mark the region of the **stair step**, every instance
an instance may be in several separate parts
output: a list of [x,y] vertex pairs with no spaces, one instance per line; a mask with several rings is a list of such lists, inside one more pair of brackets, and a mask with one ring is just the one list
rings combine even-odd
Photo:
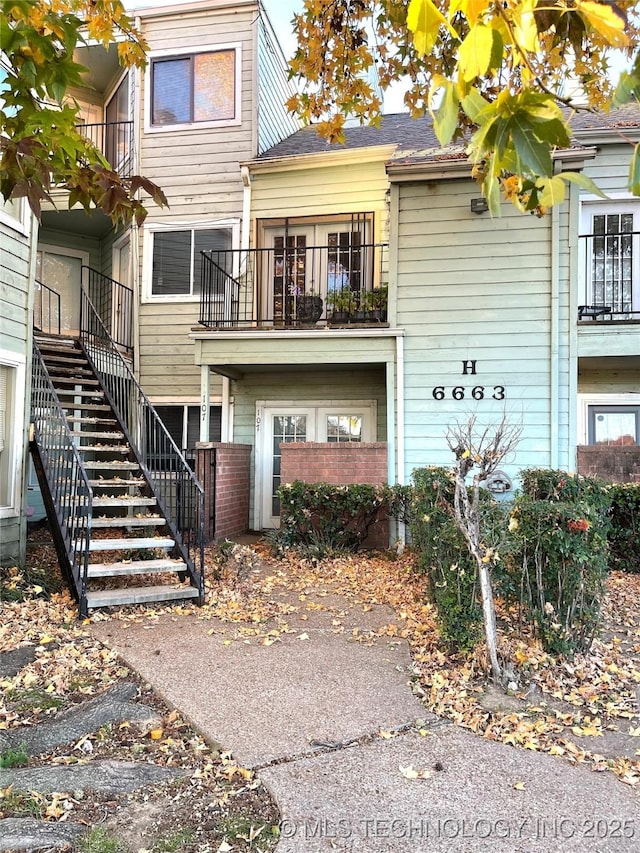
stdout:
[[181,560],[167,559],[140,560],[136,561],[109,563],[93,563],[88,565],[88,578],[129,576],[138,574],[186,571],[186,564]]
[[71,409],[84,411],[107,412],[111,412],[111,407],[107,404],[101,403],[68,402],[68,403],[61,403],[63,410],[71,410]]
[[80,452],[101,452],[103,453],[108,452],[116,454],[125,454],[129,452],[129,446],[127,445],[120,446],[116,445],[83,445],[77,444],[76,449]]
[[69,415],[66,420],[73,423],[84,423],[91,424],[106,423],[113,424],[118,427],[118,422],[111,418],[91,417],[85,417]]
[[108,432],[82,431],[74,430],[70,432],[74,438],[83,438],[106,439],[111,439],[115,441],[122,441],[125,437],[123,432]]
[[79,368],[63,367],[58,367],[54,365],[50,365],[45,361],[49,373],[53,378],[55,375],[55,381],[58,381],[58,377],[69,377],[78,376],[91,378],[94,375],[92,370],[78,367]]
[[93,488],[107,488],[127,486],[141,486],[145,484],[144,478],[136,479],[123,479],[119,478],[113,479],[99,479],[89,480],[89,485]]
[[[93,517],[91,523],[92,529],[127,528],[125,529],[144,527],[163,526],[166,522],[162,516],[132,516],[120,516],[111,518]],[[78,519],[78,526],[84,526],[82,523],[85,519]]]
[[99,381],[94,379],[75,379],[71,377],[60,377],[56,376],[55,380],[51,379],[57,390],[58,385],[64,384],[75,385],[79,385],[83,387],[91,385],[92,386],[99,386]]
[[68,353],[71,351],[80,352],[78,349],[74,340],[70,339],[66,343],[61,340],[51,341],[51,340],[34,336],[35,341],[42,352],[53,352]]
[[80,352],[78,350],[76,353],[60,354],[56,352],[47,353],[44,358],[44,360],[47,365],[59,365],[73,367],[80,365],[88,366],[87,358]]
[[156,601],[164,601],[197,598],[199,594],[197,588],[183,584],[141,587],[132,587],[124,589],[118,589],[99,591],[87,591],[87,608],[93,608],[118,605],[146,603]]
[[[133,537],[129,538],[119,538],[91,539],[89,546],[89,552],[99,551],[124,550],[145,550],[158,548],[165,550],[169,549],[175,546],[175,540],[167,537]],[[81,550],[83,543],[77,542],[77,550]]]
[[84,463],[85,469],[90,470],[102,469],[111,470],[135,470],[139,468],[138,463],[126,461],[100,461],[92,460]]
[[149,506],[155,506],[157,502],[156,498],[150,497],[138,497],[134,496],[128,497],[108,497],[93,498],[93,507],[126,507]]
[[55,383],[53,383],[59,397],[66,397],[71,396],[93,398],[104,398],[104,392],[98,389],[92,390],[79,390],[72,387],[68,388],[58,388]]

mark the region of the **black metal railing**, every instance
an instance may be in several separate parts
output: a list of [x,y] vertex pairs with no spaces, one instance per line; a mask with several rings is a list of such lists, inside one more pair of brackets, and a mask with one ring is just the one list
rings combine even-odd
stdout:
[[103,153],[114,171],[122,177],[130,177],[133,173],[134,131],[134,121],[120,121],[114,122],[83,124],[77,125],[77,129],[97,148]]
[[33,439],[37,446],[40,469],[47,482],[49,495],[58,520],[66,558],[65,563],[76,589],[82,615],[86,615],[86,591],[93,502],[93,493],[58,396],[54,388],[38,347],[34,341],[32,367],[31,418],[34,428]]
[[144,472],[181,555],[187,564],[192,583],[199,589],[201,598],[204,594],[204,493],[187,460],[172,438],[142,389],[85,290],[81,294],[80,342],[135,455]]
[[201,293],[199,322],[208,328],[279,327],[384,323],[387,319],[388,244],[353,243],[346,245],[311,246],[241,250],[211,250],[201,252]]
[[626,232],[585,234],[579,236],[579,267],[582,279],[582,293],[578,310],[578,320],[625,321],[640,321],[640,232]]
[[110,336],[117,345],[124,348],[130,353],[133,349],[133,293],[132,289],[90,267],[82,265],[82,285],[97,313],[105,327],[110,332]]
[[48,334],[60,334],[61,330],[61,298],[59,293],[36,279],[35,284],[34,315],[33,325],[38,331]]

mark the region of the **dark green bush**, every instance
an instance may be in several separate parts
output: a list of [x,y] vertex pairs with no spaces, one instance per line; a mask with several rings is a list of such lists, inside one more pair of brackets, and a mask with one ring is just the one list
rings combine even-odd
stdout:
[[611,527],[609,534],[609,569],[640,573],[640,484],[621,484],[615,483],[607,486],[607,491],[611,501],[610,517]]
[[519,579],[522,603],[527,616],[536,626],[545,649],[553,653],[570,654],[588,649],[597,629],[607,567],[608,552],[607,537],[609,526],[608,514],[610,499],[604,484],[594,478],[573,477],[561,471],[531,469],[522,472],[523,493],[517,497],[512,509],[510,565],[512,573]]
[[477,568],[467,549],[466,543],[456,524],[453,513],[454,485],[451,472],[441,466],[416,469],[413,473],[413,496],[410,527],[412,543],[418,554],[418,567],[427,577],[429,598],[436,608],[441,636],[444,642],[452,648],[464,650],[473,648],[479,638],[482,625],[482,610],[478,601]]
[[321,559],[336,553],[357,551],[366,539],[371,527],[384,511],[389,498],[389,487],[365,484],[337,485],[296,481],[280,487],[278,494],[281,502],[281,523],[279,532],[272,537],[272,543],[277,550],[292,548],[300,549],[308,555]]

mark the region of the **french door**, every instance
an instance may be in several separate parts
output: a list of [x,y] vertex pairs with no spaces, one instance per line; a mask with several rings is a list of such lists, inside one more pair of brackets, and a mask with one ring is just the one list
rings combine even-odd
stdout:
[[266,296],[274,321],[308,320],[315,321],[326,315],[327,296],[337,291],[349,290],[355,293],[371,286],[373,252],[369,246],[370,220],[354,218],[342,222],[296,225],[268,229],[266,233],[267,246],[270,250],[266,276]]
[[279,528],[280,500],[277,493],[281,485],[281,444],[289,442],[367,442],[375,440],[375,420],[376,402],[370,401],[346,401],[342,406],[331,403],[269,404],[264,406],[258,405],[257,415],[256,460],[256,529]]

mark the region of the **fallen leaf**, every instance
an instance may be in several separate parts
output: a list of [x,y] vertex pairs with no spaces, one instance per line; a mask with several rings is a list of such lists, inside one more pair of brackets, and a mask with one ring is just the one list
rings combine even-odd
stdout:
[[401,775],[408,779],[414,780],[419,779],[427,779],[431,777],[431,771],[427,769],[419,770],[415,769],[411,764],[407,766],[400,766],[399,768]]
[[521,781],[520,781],[518,782],[517,782],[513,785],[514,789],[522,791],[526,790],[525,789],[525,783]]

